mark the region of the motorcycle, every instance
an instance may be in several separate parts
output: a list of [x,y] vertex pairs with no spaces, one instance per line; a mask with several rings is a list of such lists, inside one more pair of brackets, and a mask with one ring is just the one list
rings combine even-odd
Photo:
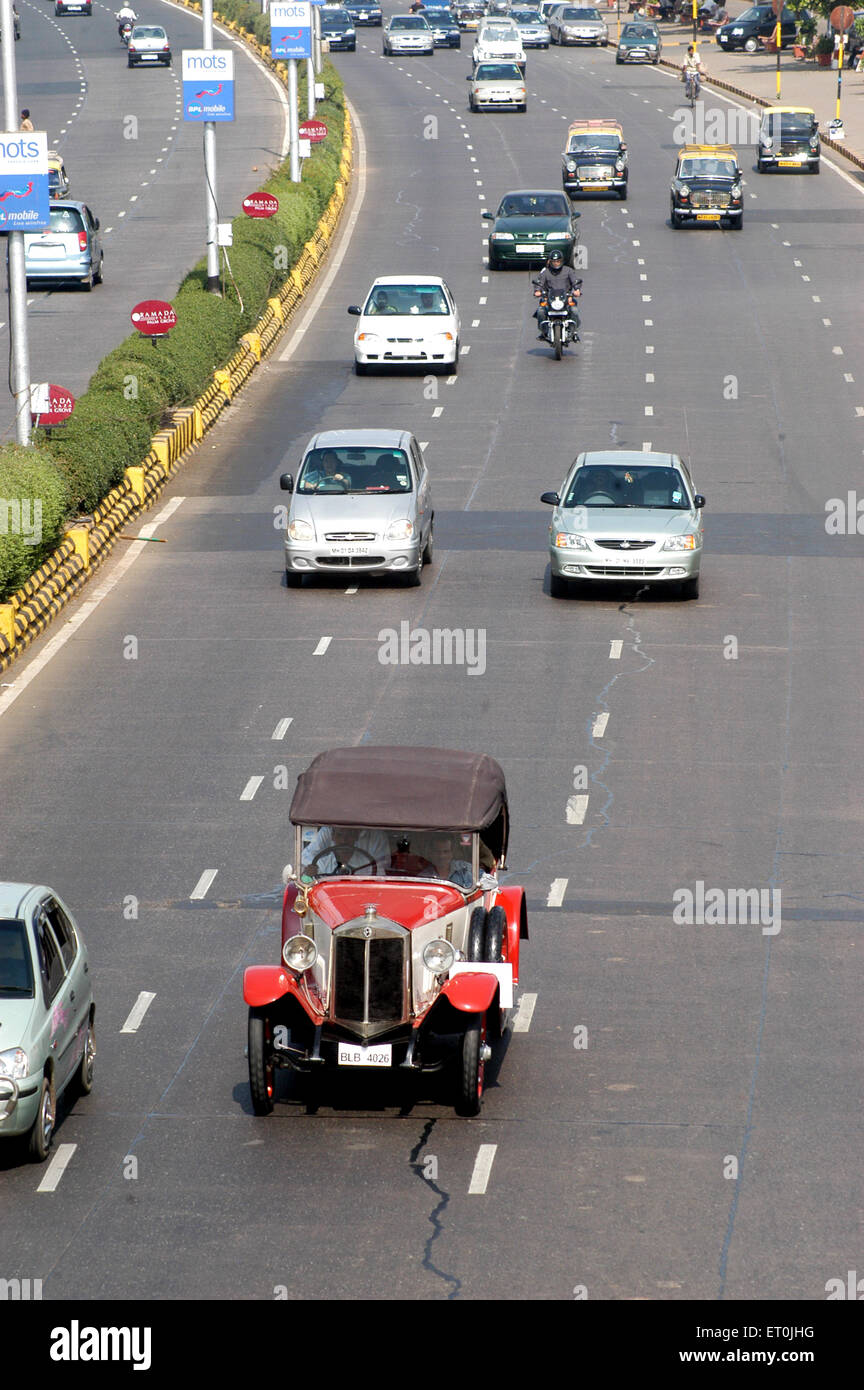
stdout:
[[[545,298],[541,297],[540,306],[546,310],[546,318],[539,322],[540,333],[553,347],[556,360],[561,360],[565,345],[579,341],[578,322],[570,317],[570,309],[576,305],[575,296],[558,293]],[[576,281],[576,288],[581,290],[582,280]],[[533,280],[535,286],[540,282]]]
[[121,43],[128,47],[129,42],[133,28],[133,23],[129,20],[125,20],[118,26],[118,30]]

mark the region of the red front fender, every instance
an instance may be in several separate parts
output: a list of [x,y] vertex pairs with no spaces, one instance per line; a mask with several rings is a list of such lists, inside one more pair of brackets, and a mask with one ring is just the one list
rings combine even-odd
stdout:
[[519,978],[520,941],[528,938],[527,908],[523,888],[514,885],[501,888],[496,895],[496,903],[504,909],[507,919],[507,949],[506,958],[513,966],[514,985],[518,984]]
[[245,1002],[252,1007],[260,1007],[282,998],[285,994],[294,992],[294,982],[283,966],[260,965],[248,967],[244,973],[243,994]]
[[471,1013],[485,1013],[491,1005],[498,990],[498,980],[494,975],[478,972],[463,972],[445,982],[438,998],[446,998],[452,1006],[458,1010]]

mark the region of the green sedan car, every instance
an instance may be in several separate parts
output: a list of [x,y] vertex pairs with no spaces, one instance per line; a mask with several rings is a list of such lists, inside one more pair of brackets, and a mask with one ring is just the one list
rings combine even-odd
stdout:
[[19,1139],[27,1144],[31,1158],[41,1162],[47,1158],[55,1129],[58,1097],[69,1087],[86,1094],[92,1089],[95,1049],[93,993],[86,948],[69,911],[48,887],[12,882],[0,882],[0,1139]]
[[555,250],[560,250],[566,263],[575,264],[579,231],[577,221],[581,214],[573,210],[569,200],[560,190],[518,190],[507,193],[503,198],[496,213],[483,212],[483,218],[494,223],[489,238],[489,268],[496,271],[515,264],[529,265],[543,261]]

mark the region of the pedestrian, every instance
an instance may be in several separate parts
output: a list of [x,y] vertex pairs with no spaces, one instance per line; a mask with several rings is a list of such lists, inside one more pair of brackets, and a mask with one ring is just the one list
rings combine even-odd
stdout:
[[28,108],[24,108],[21,112],[21,118],[20,131],[25,131],[30,132],[34,130],[34,126],[30,117],[30,112]]

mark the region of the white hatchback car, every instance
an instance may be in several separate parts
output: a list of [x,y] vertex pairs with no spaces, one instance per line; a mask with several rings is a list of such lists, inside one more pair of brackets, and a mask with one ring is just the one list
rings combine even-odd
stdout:
[[453,374],[457,373],[460,347],[460,318],[452,293],[441,277],[418,275],[393,275],[376,278],[363,306],[349,305],[348,313],[359,317],[354,339],[356,374],[363,375],[372,366],[427,364],[441,372]]

